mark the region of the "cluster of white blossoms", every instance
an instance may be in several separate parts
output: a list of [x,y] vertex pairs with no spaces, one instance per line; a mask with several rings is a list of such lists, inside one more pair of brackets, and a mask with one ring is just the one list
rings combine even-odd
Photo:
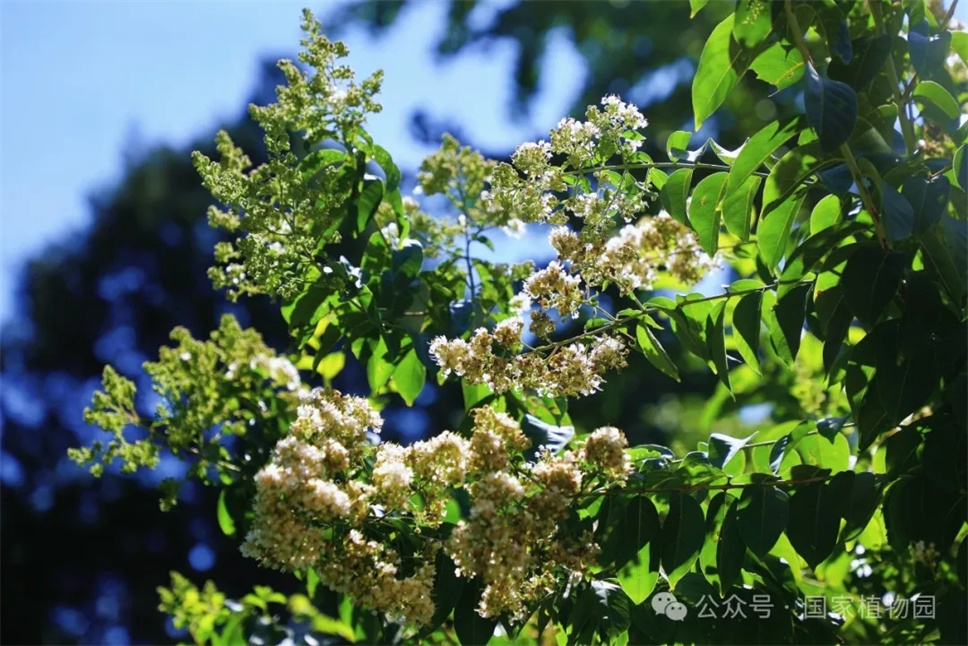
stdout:
[[475,409],[475,425],[471,443],[467,488],[472,502],[469,517],[459,522],[443,547],[465,577],[480,577],[485,585],[478,612],[487,618],[507,613],[518,619],[525,618],[536,602],[553,592],[563,577],[583,576],[595,562],[599,548],[589,533],[570,533],[562,526],[581,491],[582,482],[596,472],[596,466],[584,461],[582,452],[566,451],[559,457],[544,451],[535,465],[517,464],[515,458],[529,442],[513,418],[489,408]]
[[627,476],[631,469],[631,462],[629,456],[625,450],[628,445],[627,440],[620,430],[614,427],[604,427],[597,430],[587,439],[583,448],[583,459],[594,468],[603,472],[610,478],[621,480]]
[[[262,354],[250,360],[250,368],[254,370],[260,369],[265,371],[270,379],[290,391],[296,391],[301,385],[301,380],[298,369],[287,358]],[[234,372],[234,364],[231,364],[227,372],[227,376]]]
[[344,396],[337,392],[318,389],[308,394],[298,409],[298,415],[289,435],[277,442],[272,459],[256,476],[255,520],[243,546],[243,552],[273,567],[294,570],[315,565],[325,544],[323,523],[338,521],[357,524],[370,512],[367,498],[371,488],[349,477],[352,469],[357,469],[368,443],[366,435],[368,430],[379,431],[383,421],[364,399]]
[[317,389],[307,396],[288,435],[277,443],[271,461],[257,474],[253,524],[242,547],[243,553],[273,568],[296,571],[314,567],[323,583],[397,619],[405,618],[420,625],[429,621],[433,614],[434,553],[429,552],[410,576],[397,577],[403,561],[389,545],[365,536],[366,520],[373,515],[373,506],[382,495],[375,483],[382,480],[399,487],[397,468],[384,468],[371,485],[360,476],[364,471],[364,456],[370,446],[366,431],[379,432],[383,421],[364,398],[342,396],[339,392]]
[[[565,224],[568,210],[594,229],[601,228],[616,214],[627,221],[645,208],[638,191],[621,191],[615,187],[608,189],[608,176],[598,171],[594,172],[600,190],[589,192],[577,192],[562,201],[556,194],[568,190],[568,172],[603,164],[616,153],[627,159],[636,152],[644,139],[637,131],[648,123],[635,106],[622,102],[613,94],[602,99],[603,110],[591,105],[586,114],[587,121],[578,121],[572,118],[563,119],[550,133],[550,141],[529,142],[519,145],[511,156],[511,164],[498,164],[489,176],[490,188],[481,193],[481,203],[489,213],[504,213],[506,218],[523,222],[546,222]],[[567,159],[564,165],[551,164],[554,155],[562,155]]]
[[536,353],[515,354],[522,347],[521,336],[524,321],[518,317],[513,317],[498,324],[492,332],[482,327],[476,330],[469,341],[438,336],[430,343],[430,353],[446,375],[454,373],[472,384],[486,384],[496,393],[503,393],[513,389],[529,389],[552,396],[588,395],[600,389],[605,371],[625,367],[627,351],[621,339],[614,337],[600,337],[587,344],[579,342],[557,347],[552,353],[546,356]]
[[[468,439],[447,431],[433,438],[404,447],[389,442],[374,447],[366,434],[380,431],[381,419],[365,400],[318,388],[305,397],[289,434],[277,443],[271,461],[257,473],[253,523],[242,547],[243,553],[273,568],[295,571],[313,567],[324,584],[386,614],[388,618],[425,626],[434,614],[433,587],[437,552],[442,549],[456,564],[459,577],[480,577],[486,585],[478,611],[489,618],[506,613],[522,618],[563,580],[586,575],[600,550],[591,535],[563,525],[588,480],[606,487],[624,482],[630,466],[624,455],[625,437],[615,428],[598,429],[584,443],[557,456],[543,450],[536,463],[526,463],[522,452],[532,445],[514,418],[489,406],[473,409],[473,428]],[[415,553],[404,559],[379,529],[390,515],[412,525]],[[432,531],[442,526],[455,488],[467,490],[471,503],[469,513],[444,534]]]
[[[717,263],[701,250],[696,233],[664,212],[644,217],[646,186],[626,171],[620,174],[607,168],[608,160],[618,154],[627,164],[642,160],[635,156],[644,138],[635,131],[648,124],[636,107],[609,95],[598,106],[589,106],[585,121],[564,118],[550,133],[550,141],[522,143],[513,153],[510,164],[498,164],[489,175],[489,189],[481,193],[482,208],[489,213],[502,213],[506,221],[556,223],[548,238],[558,257],[524,278],[522,291],[512,300],[510,309],[530,315],[530,331],[540,338],[549,340],[556,328],[551,312],[564,319],[578,317],[583,306],[597,304],[596,290],[614,285],[624,294],[653,287],[662,271],[686,285],[698,282]],[[587,395],[600,389],[604,372],[625,366],[623,338],[613,330],[604,331],[591,343],[550,344],[551,353],[524,352],[517,331],[523,324],[511,318],[493,330],[477,329],[468,340],[436,337],[429,350],[445,374],[453,373],[474,384],[485,383],[495,392],[528,389],[556,396]],[[567,158],[562,164],[552,163],[556,155]],[[571,216],[577,224],[574,228],[568,226]]]
[[708,271],[716,266],[716,262],[701,250],[695,233],[671,217],[668,213],[662,211],[657,215],[640,219],[637,223],[626,225],[616,235],[609,237],[590,236],[583,230],[580,234],[565,227],[557,227],[551,232],[549,239],[561,262],[566,263],[572,274],[571,279],[576,285],[581,282],[592,288],[611,282],[627,293],[639,289],[651,289],[662,270],[683,283],[693,284],[699,281]]

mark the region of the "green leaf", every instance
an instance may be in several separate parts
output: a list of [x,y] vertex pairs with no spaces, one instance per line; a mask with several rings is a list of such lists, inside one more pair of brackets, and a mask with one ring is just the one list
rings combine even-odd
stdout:
[[849,443],[844,435],[838,434],[830,440],[819,435],[806,435],[796,443],[796,450],[801,459],[803,464],[836,471],[843,471],[849,469],[850,452],[851,454]]
[[825,153],[836,149],[847,141],[857,120],[858,108],[856,92],[847,84],[821,77],[808,61],[806,72],[806,81],[804,98],[807,120],[817,133],[821,148]]
[[704,46],[692,86],[692,99],[695,118],[695,129],[698,131],[704,121],[715,112],[746,70],[752,58],[751,52],[738,45],[732,38],[734,15],[729,15],[714,29]]
[[945,31],[938,35],[929,37],[911,30],[908,35],[908,47],[911,62],[917,73],[919,79],[929,79],[944,68],[944,62],[948,55],[951,42],[951,32]]
[[225,535],[230,536],[234,535],[236,531],[235,523],[231,515],[228,510],[226,502],[226,490],[223,489],[220,493],[217,506],[217,518],[220,529]]
[[716,554],[720,537],[722,533],[722,527],[731,498],[725,491],[720,491],[713,496],[707,505],[705,530],[706,535],[699,559],[700,568],[710,580],[715,580]]
[[392,363],[386,360],[387,352],[387,346],[385,341],[382,337],[377,341],[369,341],[371,354],[367,362],[367,374],[368,382],[372,391],[376,392],[382,389],[390,379],[394,372],[394,367]]
[[298,168],[303,180],[307,182],[326,167],[332,165],[345,162],[347,158],[345,151],[334,149],[320,149],[310,153],[299,163]]
[[746,546],[758,557],[762,557],[773,547],[786,525],[789,510],[787,494],[773,486],[765,485],[745,487],[737,506],[737,511],[740,533]]
[[723,593],[734,585],[740,578],[746,554],[746,546],[741,531],[741,522],[738,511],[738,501],[734,501],[729,505],[718,541],[716,561],[721,591]]
[[434,628],[443,623],[460,600],[466,580],[456,575],[456,566],[453,561],[443,550],[439,550],[436,557],[433,592],[433,598],[435,605],[435,612],[430,624]]
[[891,37],[887,35],[858,38],[852,41],[853,57],[848,65],[837,59],[832,60],[828,69],[828,76],[832,79],[846,83],[859,92],[869,85],[882,69],[891,51]]
[[810,231],[811,235],[815,235],[820,232],[833,226],[840,219],[841,211],[841,199],[836,195],[827,195],[818,202],[814,207],[811,213],[810,220]]
[[295,331],[305,326],[310,325],[314,326],[322,317],[324,311],[323,304],[329,297],[337,292],[327,274],[322,274],[291,302],[285,304],[282,308],[282,315],[288,324],[291,331]]
[[960,302],[968,288],[968,222],[953,219],[945,215],[939,224],[921,238],[921,243],[930,267],[943,285],[953,301]]
[[789,433],[779,438],[774,444],[770,452],[769,458],[771,470],[775,473],[779,473],[783,468],[784,463],[787,462],[786,457],[794,450],[796,446],[807,434],[813,430],[813,425],[807,422],[801,422]]
[[373,158],[383,170],[385,174],[386,192],[391,193],[399,188],[402,176],[400,171],[393,161],[389,151],[378,145],[374,144],[369,148]]
[[393,380],[397,390],[408,406],[412,406],[422,390],[426,381],[426,368],[419,358],[415,349],[411,348],[402,358],[392,374]]
[[[673,331],[678,339],[688,351],[705,361],[710,360],[705,340],[706,320],[711,307],[708,302],[690,304],[691,300],[703,298],[701,294],[693,294],[681,298],[683,303],[673,310],[665,310],[671,321]],[[650,299],[650,303],[656,299]]]
[[922,177],[908,177],[902,184],[901,193],[913,208],[914,214],[914,233],[920,236],[941,220],[947,207],[950,193],[950,182],[946,177],[940,176],[929,181]]
[[847,262],[842,275],[841,284],[847,306],[865,328],[870,330],[898,291],[903,271],[903,259],[896,253],[883,250],[873,242],[860,245]]
[[738,438],[716,433],[710,435],[708,442],[708,454],[710,463],[715,466],[721,469],[735,456],[739,453],[748,442],[753,438],[755,434],[744,438]]
[[878,361],[877,369],[864,398],[865,403],[869,397],[875,397],[880,408],[887,416],[887,421],[892,425],[898,424],[909,415],[921,408],[931,395],[937,383],[937,375],[933,353],[922,346],[904,358],[896,357],[893,352]]
[[689,144],[693,135],[694,134],[687,131],[674,131],[668,138],[666,142],[666,149],[669,159],[673,161],[678,161],[687,156]]
[[822,31],[826,31],[826,42],[830,53],[835,55],[841,60],[846,63],[850,63],[853,56],[852,44],[850,40],[849,27],[847,21],[838,16],[837,18],[827,17],[822,19]]
[[497,618],[484,618],[478,614],[477,609],[484,586],[480,579],[476,578],[472,581],[464,585],[462,592],[454,610],[454,629],[461,644],[467,646],[485,646],[492,637],[498,622]]
[[699,12],[702,9],[706,6],[709,0],[689,0],[690,8],[690,18],[694,18]]
[[954,177],[955,184],[964,190],[968,189],[968,144],[960,146],[955,152],[952,163],[952,170]]
[[361,269],[367,272],[371,275],[380,275],[384,270],[390,266],[392,256],[391,251],[387,245],[386,240],[381,232],[377,231],[370,236],[361,259]]
[[912,96],[923,105],[922,113],[930,119],[947,130],[952,125],[957,126],[961,115],[961,110],[958,103],[944,87],[933,81],[922,81],[915,87]]
[[740,354],[746,362],[756,373],[760,375],[759,355],[758,357],[760,343],[762,292],[753,292],[741,297],[733,313],[732,325],[734,334],[734,340]]
[[597,633],[603,633],[608,636],[614,637],[628,630],[631,623],[629,597],[620,586],[608,581],[593,580],[588,588],[580,595],[570,616],[568,622],[572,627],[571,638],[578,643],[591,643],[593,636]]
[[877,509],[881,499],[881,492],[876,482],[876,474],[869,472],[854,473],[853,483],[849,500],[847,500],[843,510],[842,516],[846,523],[841,531],[841,539],[845,541],[855,540],[867,526]]
[[744,242],[748,241],[753,217],[753,203],[762,179],[758,176],[749,176],[737,191],[727,192],[722,201],[722,217],[728,231]]
[[715,305],[706,321],[706,340],[708,351],[720,381],[727,389],[731,391],[729,376],[729,371],[725,346],[725,339],[724,326],[726,301],[721,301]]
[[710,137],[701,149],[693,152],[690,161],[698,162],[702,152],[704,152],[706,147],[711,148],[717,157],[726,165],[731,166],[735,161],[743,146],[735,150],[730,150],[722,146]]
[[647,359],[650,363],[664,373],[679,382],[679,375],[677,367],[647,325],[640,323],[636,328],[636,337],[640,348]]
[[819,147],[817,142],[812,142],[793,149],[786,153],[772,168],[764,184],[763,201],[763,217],[767,216],[771,211],[789,198],[805,180],[813,176],[823,167],[837,163],[837,160],[831,160],[821,161]]
[[659,577],[659,572],[650,566],[652,548],[652,544],[645,544],[637,553],[635,557],[618,570],[617,578],[619,583],[634,605],[639,605],[645,601],[654,589]]
[[833,442],[835,439],[836,435],[840,434],[848,419],[848,416],[835,417],[818,420],[816,425],[818,433],[827,440]]
[[[820,482],[816,482],[798,486],[789,503],[789,522],[787,528],[787,536],[799,555],[803,557],[811,567],[815,568],[830,555],[837,540],[840,524],[839,504],[832,491]],[[853,476],[851,472],[842,472],[837,476]]]
[[798,125],[798,120],[794,119],[781,124],[780,122],[771,122],[749,139],[743,147],[730,169],[726,187],[727,194],[732,194],[745,184],[747,178],[764,164],[778,148],[799,132]]
[[691,186],[693,169],[677,169],[670,175],[660,191],[660,199],[664,208],[676,221],[688,226],[689,222],[687,215],[687,200]]
[[247,617],[245,613],[234,613],[226,623],[222,631],[221,635],[213,636],[213,646],[230,646],[241,643],[246,643],[246,639],[243,627],[243,623]]
[[357,199],[357,232],[363,232],[375,213],[383,199],[384,191],[384,185],[382,181],[377,179],[367,180],[364,181],[364,187],[361,191]]
[[416,278],[420,271],[424,257],[422,245],[416,240],[412,239],[408,239],[404,241],[401,249],[393,251],[392,256],[392,265],[394,273],[411,279]]
[[784,255],[789,241],[793,223],[799,213],[800,209],[805,197],[805,192],[801,191],[794,194],[780,204],[760,221],[757,230],[757,242],[761,258],[768,269],[772,270],[777,267]]
[[777,298],[783,298],[785,294],[792,290],[805,275],[815,270],[822,259],[836,249],[841,242],[850,236],[866,233],[869,226],[852,220],[834,226],[808,238],[796,247],[789,257],[781,273],[777,294]]
[[461,380],[461,385],[465,412],[469,411],[487,398],[494,395],[493,391],[485,384],[470,384],[465,380]]
[[770,325],[770,337],[772,345],[778,356],[788,367],[792,365],[799,351],[803,329],[807,300],[812,288],[812,284],[806,283],[795,287],[778,299],[772,311],[771,322],[775,321],[777,325]]
[[828,289],[815,292],[815,307],[822,330],[824,343],[823,352],[823,360],[825,369],[829,372],[833,366],[848,332],[853,316],[846,304],[842,288],[839,284]]
[[[625,508],[625,516],[621,520],[619,527],[620,535],[616,551],[615,566],[621,567],[637,558],[643,547],[652,542],[659,536],[660,528],[659,517],[655,506],[649,498],[643,495],[636,495],[628,503]],[[646,561],[644,565],[648,567],[650,562]]]
[[955,32],[951,32],[952,41],[951,46],[951,50],[959,56],[965,64],[968,64],[968,32],[964,31],[957,31]]
[[689,220],[693,229],[697,232],[700,245],[705,252],[711,256],[715,254],[718,248],[721,213],[719,206],[720,197],[728,174],[724,172],[717,172],[705,178],[695,187],[689,207]]
[[661,561],[671,587],[687,572],[698,557],[705,535],[705,520],[700,504],[688,494],[681,492],[673,492],[670,497],[670,507],[662,528],[661,541]]
[[887,183],[882,183],[881,190],[881,211],[882,221],[889,241],[897,242],[911,236],[914,230],[915,214],[911,205],[900,193]]
[[767,0],[739,0],[736,8],[732,33],[737,42],[747,48],[752,48],[764,41],[770,35],[772,26],[771,5]]
[[805,64],[801,52],[795,47],[778,42],[771,45],[754,59],[750,66],[752,70],[760,80],[775,86],[779,92],[795,84],[804,76]]

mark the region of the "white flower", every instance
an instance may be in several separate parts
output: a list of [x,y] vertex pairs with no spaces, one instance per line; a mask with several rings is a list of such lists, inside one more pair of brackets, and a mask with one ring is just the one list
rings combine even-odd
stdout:
[[529,296],[526,293],[522,292],[515,295],[509,302],[509,309],[513,312],[520,314],[530,311],[532,307],[532,302]]
[[517,218],[511,218],[502,229],[508,236],[518,239],[522,237],[525,231],[526,227],[525,223],[521,220]]

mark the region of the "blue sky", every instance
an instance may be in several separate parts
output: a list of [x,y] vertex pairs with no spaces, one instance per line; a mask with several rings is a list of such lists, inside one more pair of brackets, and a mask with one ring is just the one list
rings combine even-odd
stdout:
[[[141,146],[162,143],[180,146],[213,133],[219,124],[237,117],[255,83],[259,62],[265,56],[293,56],[298,47],[300,10],[307,2],[175,1],[56,2],[47,0],[3,0],[0,4],[0,321],[12,315],[14,286],[19,265],[48,244],[82,230],[91,218],[86,199],[93,190],[109,187],[121,177],[126,145],[137,139]],[[433,117],[458,122],[474,144],[502,150],[547,131],[567,112],[584,74],[578,55],[563,36],[555,39],[548,53],[554,60],[530,119],[522,123],[510,123],[507,108],[511,92],[512,45],[493,46],[438,66],[433,59],[432,45],[444,24],[445,3],[426,0],[410,10],[388,36],[374,41],[359,29],[340,36],[351,48],[350,62],[361,76],[381,67],[386,73],[383,95],[384,112],[371,120],[371,134],[392,153],[400,166],[413,169],[430,149],[416,144],[408,137],[408,118],[414,107],[425,106]],[[500,2],[476,9],[474,19],[487,22]],[[309,4],[320,17],[337,8],[335,2]]]

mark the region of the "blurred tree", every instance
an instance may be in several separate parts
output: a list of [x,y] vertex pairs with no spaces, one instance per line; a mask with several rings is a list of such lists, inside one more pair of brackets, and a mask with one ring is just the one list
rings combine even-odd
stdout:
[[[216,238],[204,220],[209,198],[191,164],[188,151],[198,148],[211,155],[213,135],[180,150],[161,147],[129,161],[125,176],[115,189],[91,199],[91,227],[38,255],[24,270],[18,296],[21,313],[4,328],[0,356],[2,443],[2,615],[0,643],[168,642],[154,591],[172,569],[216,579],[229,595],[243,594],[255,581],[286,590],[286,582],[241,557],[234,540],[223,537],[214,523],[215,499],[201,488],[191,488],[175,512],[160,513],[153,480],[92,479],[66,460],[65,451],[90,432],[79,418],[105,362],[136,376],[143,361],[153,358],[175,325],[187,326],[195,335],[206,335],[226,310],[267,333],[268,343],[282,349],[287,345],[277,307],[260,298],[230,305],[203,280]],[[513,112],[524,115],[544,71],[555,62],[542,56],[551,33],[562,27],[586,60],[585,83],[574,112],[614,91],[646,104],[656,146],[691,113],[687,83],[706,35],[718,19],[716,8],[690,23],[686,3],[515,3],[499,11],[489,27],[475,28],[468,19],[476,3],[451,2],[447,34],[436,46],[443,58],[490,39],[510,38],[521,46],[514,74],[518,90]],[[634,441],[663,441],[666,426],[654,411],[663,394],[707,397],[715,385],[710,374],[685,375],[682,385],[672,382],[650,367],[626,371],[608,394],[587,398],[572,414],[578,424],[612,423],[631,430]],[[387,411],[387,434],[392,440],[454,426],[461,396],[452,384],[424,396],[415,409]],[[364,2],[333,18],[333,23],[366,25],[378,31],[392,24],[406,2]],[[745,110],[718,119],[722,141],[740,143],[738,132],[752,132],[759,120],[773,118]],[[257,164],[263,159],[260,134],[246,116],[226,128]],[[265,105],[281,79],[275,65],[266,65],[251,101]],[[352,393],[363,390],[365,375],[348,365],[337,386]],[[423,120],[424,136],[438,138],[440,126]],[[752,97],[765,97],[766,86],[753,81],[748,87]],[[677,420],[692,400],[676,398]],[[419,407],[437,398],[433,413]],[[454,412],[438,403],[455,401]],[[139,404],[150,410],[154,403],[147,398]]]
[[[256,570],[218,530],[211,512],[215,502],[201,489],[192,490],[185,503],[169,515],[160,512],[154,488],[108,476],[95,482],[69,463],[64,452],[88,431],[79,415],[105,362],[119,362],[131,375],[166,342],[173,326],[182,325],[199,334],[213,328],[229,305],[200,278],[210,264],[215,235],[207,226],[204,215],[210,200],[188,158],[196,143],[180,151],[161,147],[129,161],[118,187],[90,199],[91,228],[45,250],[26,266],[17,296],[21,314],[4,327],[0,363],[3,385],[0,414],[3,423],[2,560],[3,618],[0,640],[5,643],[127,642],[121,628],[135,641],[153,643],[169,641],[158,613],[156,586],[168,579],[167,571],[214,562],[212,573],[243,585]],[[269,342],[284,343],[284,330],[276,309],[259,299],[231,308],[243,319],[271,332]],[[256,160],[262,159],[260,132],[245,117],[229,128]],[[282,81],[274,65],[266,64],[255,101]],[[200,146],[211,151],[210,136]]]
[[[550,41],[561,35],[570,42],[585,64],[573,72],[582,77],[582,85],[571,107],[572,116],[583,115],[587,105],[597,104],[605,94],[617,94],[639,106],[650,122],[648,145],[656,152],[673,130],[692,129],[690,86],[702,48],[713,28],[733,9],[733,2],[712,2],[690,21],[690,3],[685,0],[641,1],[617,0],[576,2],[567,0],[517,1],[498,5],[477,0],[447,0],[447,24],[434,46],[441,62],[462,54],[486,48],[496,42],[511,42],[516,48],[513,76],[515,91],[510,108],[511,117],[524,118],[538,92],[542,76],[559,63],[547,54]],[[781,93],[767,100],[774,87],[748,76],[725,104],[714,123],[719,142],[728,147],[740,145],[748,134],[756,131],[766,122],[792,111],[793,93]],[[405,12],[419,3],[412,0],[366,0],[346,6],[330,17],[331,33],[362,25],[375,37],[390,29]],[[426,115],[418,111],[414,120],[425,121]]]

